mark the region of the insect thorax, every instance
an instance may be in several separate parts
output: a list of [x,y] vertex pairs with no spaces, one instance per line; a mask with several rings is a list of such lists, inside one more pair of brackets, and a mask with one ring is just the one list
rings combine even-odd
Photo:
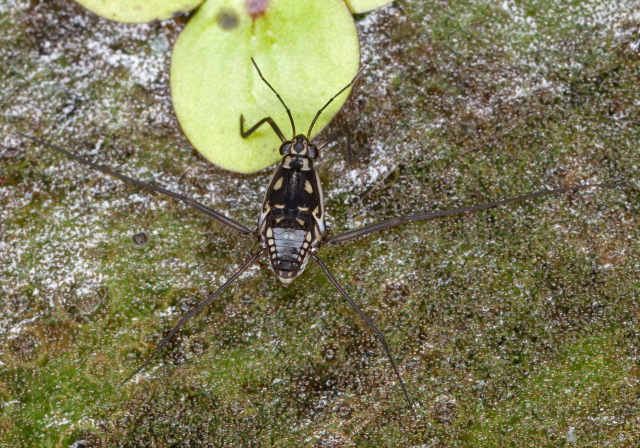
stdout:
[[309,258],[309,251],[318,249],[325,232],[324,212],[322,188],[311,158],[297,155],[285,155],[278,166],[266,192],[261,214],[258,221],[259,242],[268,250],[268,255],[273,271],[283,284],[287,285],[304,270]]

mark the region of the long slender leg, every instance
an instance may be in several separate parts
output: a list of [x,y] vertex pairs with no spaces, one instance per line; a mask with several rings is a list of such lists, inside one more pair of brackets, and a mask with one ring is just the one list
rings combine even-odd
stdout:
[[314,252],[310,252],[311,257],[323,270],[331,282],[356,312],[373,331],[380,341],[398,379],[399,383],[409,405],[414,418],[417,418],[413,407],[413,403],[409,396],[404,383],[391,354],[386,338],[373,322],[358,306],[337,281],[323,261]]
[[247,138],[252,134],[266,122],[270,125],[283,143],[287,140],[286,139],[281,131],[275,122],[271,117],[266,117],[258,122],[248,130],[244,132],[244,118],[242,114],[240,117],[240,133],[243,138]]
[[323,143],[317,146],[318,151],[323,149],[331,143],[341,137],[346,136],[348,146],[350,146],[350,138],[347,132],[342,129],[329,136]]
[[456,214],[463,213],[492,208],[514,202],[533,198],[538,196],[554,194],[580,190],[595,187],[608,188],[628,185],[623,182],[612,182],[608,183],[603,183],[587,185],[583,185],[550,190],[548,189],[508,199],[455,209],[410,215],[394,218],[343,233],[328,239],[324,244],[327,245],[332,245],[355,239],[377,231],[396,226],[407,222],[423,220]]
[[235,230],[239,233],[248,236],[255,236],[255,232],[238,222],[220,213],[215,211],[196,201],[188,197],[144,182],[116,172],[104,166],[91,162],[64,149],[37,138],[24,134],[18,132],[19,135],[62,153],[92,168],[143,188],[163,194],[174,198],[195,209],[221,223]]
[[330,136],[322,143],[318,146],[318,150],[320,151],[331,143],[342,137],[346,138],[347,144],[347,162],[350,166],[354,165],[356,161],[364,152],[364,148],[356,153],[353,152],[351,139],[349,133],[343,129],[336,132]]
[[121,384],[122,386],[134,376],[144,369],[153,359],[166,345],[173,336],[177,333],[179,329],[195,315],[212,302],[217,297],[259,258],[263,254],[263,249],[262,249],[255,254],[246,262],[221,286],[213,293],[211,294],[195,308],[182,317],[178,323],[173,328],[169,334],[159,343],[151,354],[142,365],[126,378]]

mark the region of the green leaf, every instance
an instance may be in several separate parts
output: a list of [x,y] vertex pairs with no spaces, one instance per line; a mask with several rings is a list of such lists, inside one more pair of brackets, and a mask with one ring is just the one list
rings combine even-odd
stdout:
[[393,0],[345,0],[345,1],[350,9],[354,14],[363,13],[379,8],[387,4],[392,3]]
[[[316,112],[355,76],[359,63],[359,43],[353,19],[343,0],[209,0],[194,15],[180,35],[174,48],[171,69],[171,85],[174,108],[183,130],[193,145],[211,162],[228,170],[246,173],[258,171],[278,161],[280,141],[267,123],[247,139],[241,138],[239,128],[240,114],[244,115],[247,129],[266,116],[272,117],[288,139],[292,136],[288,116],[275,95],[261,79],[251,63],[250,57],[254,57],[264,76],[279,93],[291,110],[296,124],[296,132],[306,134]],[[327,108],[314,127],[316,133],[336,114],[347,97],[346,91]]]
[[154,20],[163,20],[168,19],[181,12],[187,12],[199,6],[203,0],[75,0],[80,4],[92,12],[108,19],[121,22],[134,23],[142,23]]

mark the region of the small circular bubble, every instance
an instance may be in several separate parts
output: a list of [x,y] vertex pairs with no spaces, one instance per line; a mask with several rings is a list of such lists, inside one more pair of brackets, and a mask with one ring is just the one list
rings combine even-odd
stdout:
[[133,242],[136,246],[141,246],[139,247],[146,245],[148,241],[148,236],[145,232],[141,232],[136,234],[135,234],[131,237]]
[[88,448],[91,446],[89,441],[85,440],[79,440],[75,442],[69,447],[74,448]]

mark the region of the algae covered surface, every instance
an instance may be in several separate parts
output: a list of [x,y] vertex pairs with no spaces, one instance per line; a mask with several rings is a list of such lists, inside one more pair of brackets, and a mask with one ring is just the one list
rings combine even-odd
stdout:
[[[173,114],[168,83],[169,53],[186,19],[134,26],[102,20],[69,1],[0,1],[0,348],[0,446],[43,447],[453,447],[634,446],[640,439],[638,295],[640,289],[638,176],[640,129],[640,18],[635,1],[399,1],[356,19],[366,71],[342,111],[320,136],[346,127],[363,155],[355,166],[346,165],[342,143],[329,146],[318,163],[333,234],[398,215],[463,206],[519,195],[544,188],[626,179],[628,187],[589,190],[532,200],[493,210],[406,225],[320,251],[337,278],[386,335],[415,404],[418,419],[413,419],[378,342],[313,264],[288,289],[280,286],[263,259],[186,327],[139,377],[119,387],[181,316],[227,279],[257,245],[178,203],[99,174],[16,134],[26,132],[135,177],[188,195],[248,225],[254,224],[271,171],[251,175],[232,174],[210,165],[190,147]],[[275,86],[286,100],[286,86]]]

